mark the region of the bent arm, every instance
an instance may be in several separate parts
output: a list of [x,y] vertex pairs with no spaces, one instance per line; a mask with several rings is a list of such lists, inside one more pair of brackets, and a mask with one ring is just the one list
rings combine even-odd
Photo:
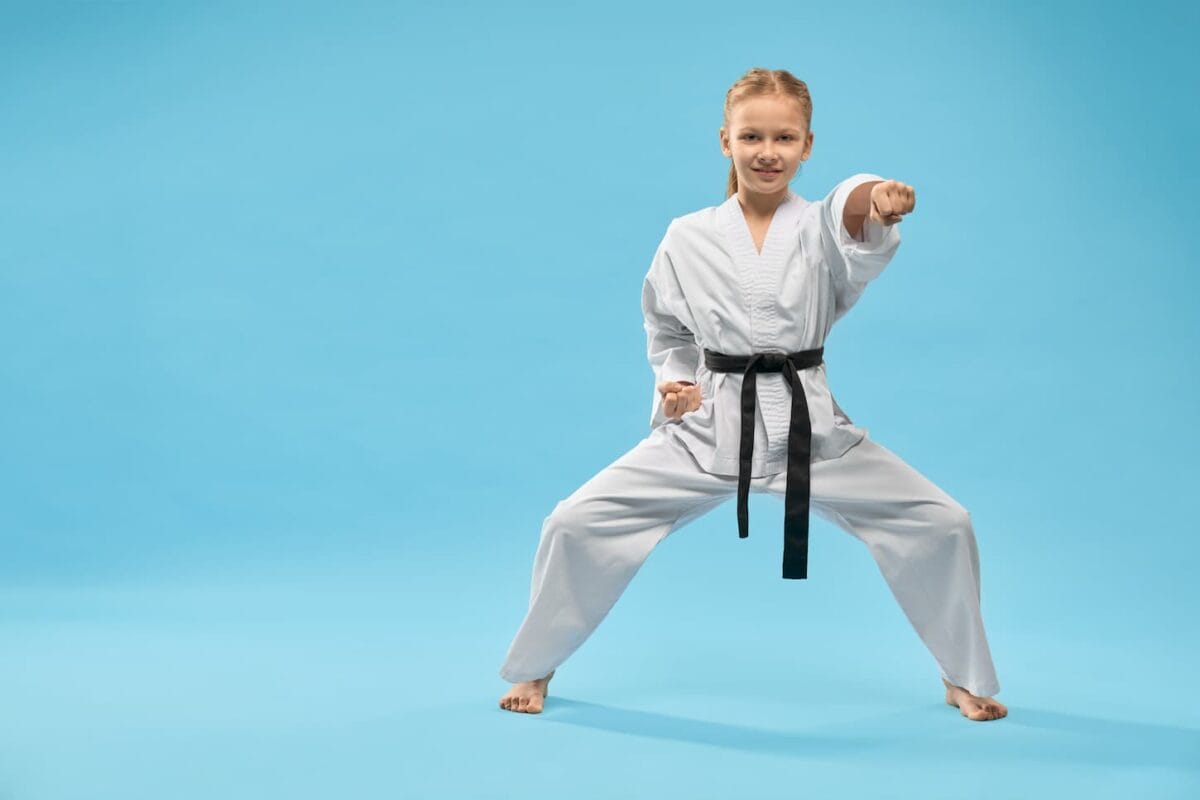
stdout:
[[665,381],[695,383],[701,352],[693,334],[669,309],[666,297],[656,282],[652,271],[644,280],[642,294],[642,307],[647,338],[647,356],[655,377],[654,395],[650,419],[651,430],[667,420],[662,408],[662,397],[657,388],[658,384]]

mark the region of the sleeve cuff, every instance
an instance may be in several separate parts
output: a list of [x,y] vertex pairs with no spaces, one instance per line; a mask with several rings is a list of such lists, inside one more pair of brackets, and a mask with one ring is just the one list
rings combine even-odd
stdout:
[[900,236],[897,222],[890,225],[879,223],[867,218],[863,224],[863,240],[859,241],[853,238],[845,228],[844,223],[839,225],[840,235],[840,246],[845,253],[855,256],[872,255],[889,249],[898,244]]
[[838,245],[847,255],[871,255],[888,249],[899,243],[899,232],[896,224],[886,225],[872,221],[869,217],[864,220],[862,241],[854,239],[846,229],[843,219],[845,206],[852,191],[862,183],[887,180],[881,176],[870,173],[858,173],[841,182],[834,190],[832,201],[832,221],[838,231]]

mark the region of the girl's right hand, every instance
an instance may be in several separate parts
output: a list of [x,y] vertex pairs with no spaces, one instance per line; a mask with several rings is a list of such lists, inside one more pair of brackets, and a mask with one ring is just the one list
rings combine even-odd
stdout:
[[663,413],[668,417],[674,419],[680,419],[685,413],[699,409],[702,401],[700,387],[693,383],[685,381],[669,381],[660,383],[657,387],[663,399]]

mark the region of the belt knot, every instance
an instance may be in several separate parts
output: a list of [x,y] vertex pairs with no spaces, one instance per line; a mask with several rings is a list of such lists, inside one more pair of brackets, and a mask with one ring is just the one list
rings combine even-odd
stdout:
[[755,358],[758,362],[758,371],[765,372],[780,372],[788,359],[788,354],[783,352],[764,352],[756,355]]

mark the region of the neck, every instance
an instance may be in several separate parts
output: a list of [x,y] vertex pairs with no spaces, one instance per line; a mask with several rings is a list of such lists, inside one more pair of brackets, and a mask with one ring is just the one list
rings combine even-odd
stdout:
[[780,191],[769,193],[761,193],[748,190],[745,186],[739,185],[737,197],[743,211],[746,215],[766,218],[772,216],[778,206],[787,199],[789,188],[785,185]]

